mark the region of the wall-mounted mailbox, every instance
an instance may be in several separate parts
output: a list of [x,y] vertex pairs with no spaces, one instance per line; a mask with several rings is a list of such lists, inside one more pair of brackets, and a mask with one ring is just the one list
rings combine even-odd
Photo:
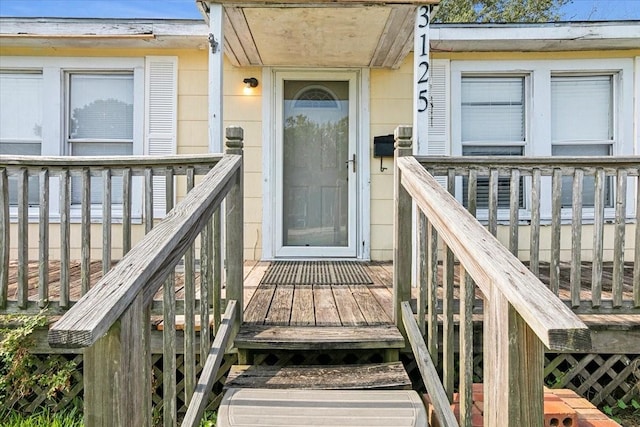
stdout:
[[394,157],[394,138],[393,134],[389,134],[391,135],[377,136],[374,137],[374,157]]

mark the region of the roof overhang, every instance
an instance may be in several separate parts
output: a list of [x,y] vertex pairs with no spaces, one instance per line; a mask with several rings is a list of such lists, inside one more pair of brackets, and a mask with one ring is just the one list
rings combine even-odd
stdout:
[[202,20],[142,20],[138,19],[126,20],[120,19],[36,18],[0,18],[0,46],[71,48],[151,48],[206,49],[208,45],[207,40],[208,27]]
[[591,50],[640,49],[640,21],[610,21],[608,22],[570,22],[538,24],[432,24],[430,31],[430,47],[432,52],[484,52],[517,51],[530,52]]
[[[413,30],[417,5],[437,4],[440,0],[425,0],[417,2],[409,0],[310,0],[281,0],[237,1],[218,0],[215,4],[222,4],[224,12],[224,46],[227,57],[236,66],[366,67],[381,68],[397,68],[413,47]],[[196,0],[206,19],[209,20],[209,1]]]

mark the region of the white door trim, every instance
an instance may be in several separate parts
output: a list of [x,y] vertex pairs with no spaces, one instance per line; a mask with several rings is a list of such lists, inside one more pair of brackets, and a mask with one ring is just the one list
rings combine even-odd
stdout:
[[278,183],[277,170],[278,159],[277,144],[276,108],[279,101],[276,91],[276,74],[285,73],[296,73],[298,77],[313,79],[312,74],[349,73],[355,75],[355,92],[356,138],[355,151],[357,155],[356,194],[355,207],[356,223],[354,228],[355,238],[355,251],[343,257],[366,260],[370,259],[370,193],[369,94],[370,82],[368,69],[295,69],[264,67],[262,74],[263,96],[263,121],[262,125],[263,137],[263,203],[262,226],[263,245],[262,256],[263,260],[294,258],[299,258],[292,255],[287,255],[278,250],[278,236],[276,228],[279,209],[277,202]]

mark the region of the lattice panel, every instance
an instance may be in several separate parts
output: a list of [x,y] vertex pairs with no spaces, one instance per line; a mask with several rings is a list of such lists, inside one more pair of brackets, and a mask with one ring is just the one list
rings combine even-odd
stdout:
[[67,389],[50,398],[47,398],[47,391],[36,384],[29,394],[4,402],[3,405],[18,411],[28,413],[32,412],[38,408],[49,407],[58,410],[66,407],[72,403],[75,398],[82,398],[83,390],[82,363],[82,355],[68,354],[56,354],[52,355],[34,354],[35,365],[32,372],[34,376],[42,373],[47,369],[46,365],[48,361],[59,361],[62,363],[70,361],[74,362],[77,368],[72,374]]
[[631,399],[640,396],[640,355],[600,354],[546,354],[545,381],[550,388],[570,388],[597,406],[605,403],[613,406],[620,400],[629,403]]
[[[24,413],[28,413],[45,406],[58,410],[65,408],[72,404],[78,404],[82,410],[82,403],[78,401],[74,402],[74,399],[83,399],[83,378],[82,374],[83,364],[82,355],[65,354],[59,355],[50,355],[40,354],[35,356],[39,362],[33,371],[34,375],[41,372],[45,369],[45,361],[49,358],[57,358],[67,361],[71,360],[76,363],[77,368],[72,374],[71,381],[67,391],[63,392],[51,399],[46,399],[46,392],[38,387],[28,395],[2,404]],[[162,396],[163,392],[162,375],[162,355],[154,354],[152,358],[152,388],[153,392],[152,401],[155,418],[162,415]],[[222,398],[222,389],[231,365],[237,363],[237,355],[227,354],[223,360],[211,394],[208,410],[216,410]],[[178,397],[177,406],[179,415],[185,413],[187,408],[184,404],[184,364],[182,355],[177,355],[177,393]],[[200,374],[200,368],[198,368],[197,376]]]

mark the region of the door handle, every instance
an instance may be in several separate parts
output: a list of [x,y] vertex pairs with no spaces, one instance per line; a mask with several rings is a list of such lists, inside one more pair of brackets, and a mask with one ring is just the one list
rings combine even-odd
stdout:
[[355,174],[356,170],[356,155],[355,152],[352,156],[352,159],[345,162],[348,166],[349,163],[352,163],[352,170]]

